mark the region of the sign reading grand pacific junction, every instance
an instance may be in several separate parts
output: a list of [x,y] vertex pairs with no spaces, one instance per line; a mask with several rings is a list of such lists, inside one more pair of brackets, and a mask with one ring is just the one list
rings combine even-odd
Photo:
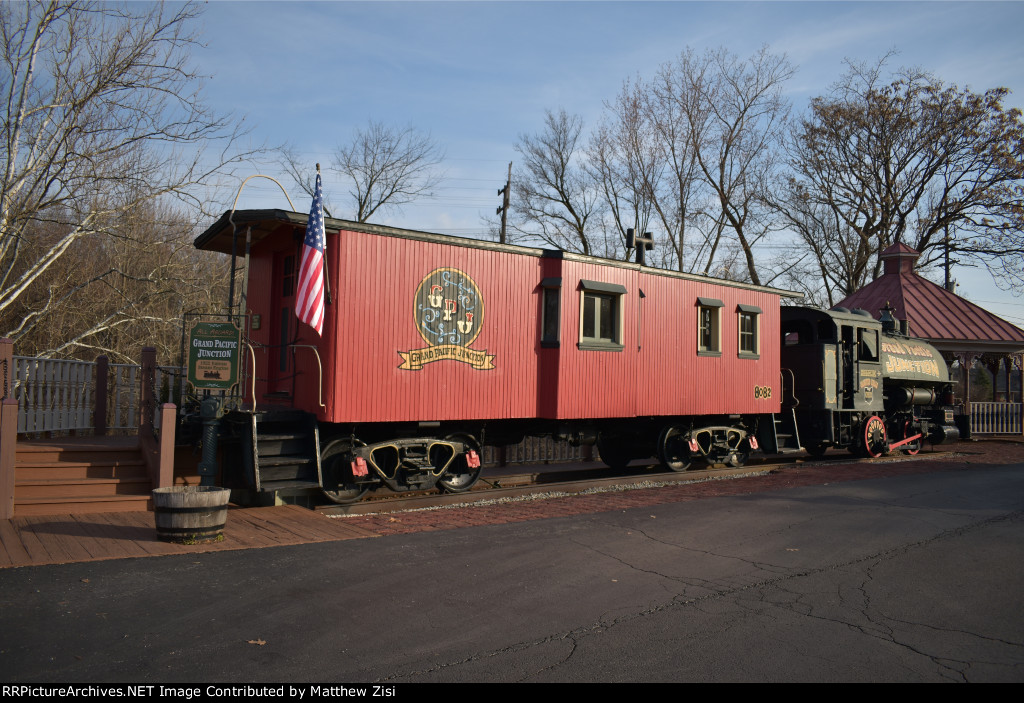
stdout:
[[195,321],[189,330],[188,337],[188,363],[187,367],[188,381],[195,389],[229,390],[238,383],[241,333],[239,328],[232,322]]

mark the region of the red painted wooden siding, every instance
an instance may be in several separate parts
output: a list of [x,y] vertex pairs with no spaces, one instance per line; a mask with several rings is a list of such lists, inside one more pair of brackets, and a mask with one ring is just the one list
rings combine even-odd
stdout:
[[[296,350],[294,405],[328,422],[351,423],[534,418],[568,419],[779,412],[779,296],[774,293],[643,271],[631,266],[607,265],[570,256],[562,259],[372,233],[346,231],[328,235],[329,278],[333,303],[327,306],[323,340],[306,325],[299,325],[299,343],[316,345],[323,365],[323,407],[319,407],[316,357],[307,349]],[[491,370],[448,359],[428,363],[417,370],[403,369],[402,353],[429,347],[417,330],[413,298],[424,276],[439,268],[458,269],[474,280],[485,303],[481,331],[468,348],[494,356]],[[579,349],[581,280],[621,285],[622,351],[599,351]],[[263,316],[262,329],[253,333],[254,341],[272,346],[273,286],[273,254],[293,246],[291,230],[283,227],[281,236],[267,238],[252,253],[249,308]],[[697,355],[697,297],[719,298],[722,353],[718,357]],[[542,279],[561,278],[560,346],[541,348]],[[737,305],[758,306],[759,359],[739,358]],[[270,352],[256,351],[258,379],[276,378]],[[258,382],[257,402],[266,403],[265,392],[282,386]],[[771,387],[771,398],[756,397],[754,387]]]
[[[327,311],[321,357],[333,360],[326,368],[327,409],[319,413],[322,420],[335,422],[424,421],[532,417],[536,414],[538,306],[540,259],[536,257],[385,236],[345,231],[328,241],[334,302]],[[429,347],[418,332],[413,303],[417,288],[426,275],[439,268],[455,268],[475,280],[485,304],[481,332],[468,348],[494,356],[492,369],[478,369],[468,364],[448,359],[427,364],[417,370],[402,369],[402,353]]]

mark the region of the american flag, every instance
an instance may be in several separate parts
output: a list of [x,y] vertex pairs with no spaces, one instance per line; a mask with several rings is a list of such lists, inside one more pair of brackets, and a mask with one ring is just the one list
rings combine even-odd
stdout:
[[324,283],[323,264],[325,249],[325,232],[323,214],[323,199],[321,178],[319,172],[316,177],[315,192],[304,239],[296,302],[296,314],[299,320],[313,327],[318,335],[322,334],[324,311]]

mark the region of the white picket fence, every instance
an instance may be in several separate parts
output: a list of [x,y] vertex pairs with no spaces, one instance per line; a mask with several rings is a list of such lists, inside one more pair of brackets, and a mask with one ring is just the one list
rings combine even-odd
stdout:
[[972,434],[1006,434],[1019,435],[1024,434],[1024,404],[1018,403],[996,402],[970,402],[971,428]]
[[[79,432],[95,430],[95,420],[97,363],[14,356],[13,396],[18,402],[18,434]],[[140,414],[141,366],[132,364],[107,364],[107,403],[106,426],[109,431],[137,430]],[[151,409],[158,427],[160,413],[156,411],[163,402],[172,402],[172,388],[181,377],[181,370],[157,366],[155,374],[156,406]]]

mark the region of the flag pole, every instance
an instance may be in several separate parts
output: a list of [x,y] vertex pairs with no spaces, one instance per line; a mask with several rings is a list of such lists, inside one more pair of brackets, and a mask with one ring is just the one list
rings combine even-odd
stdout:
[[[325,304],[328,305],[332,303],[330,280],[328,273],[326,237],[326,229],[325,227],[324,244],[323,269],[323,273],[325,285]],[[316,169],[318,176],[320,173],[320,164],[316,162]]]

